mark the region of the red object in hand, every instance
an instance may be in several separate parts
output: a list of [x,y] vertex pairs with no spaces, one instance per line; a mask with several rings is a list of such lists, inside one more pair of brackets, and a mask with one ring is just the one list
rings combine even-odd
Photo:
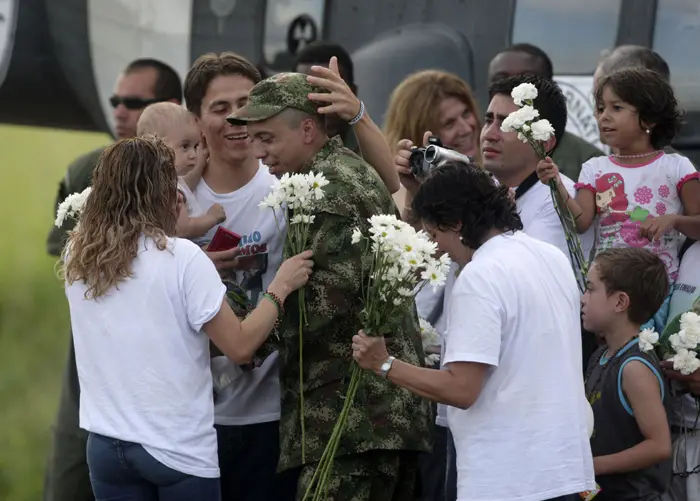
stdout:
[[237,247],[240,242],[242,237],[235,233],[226,229],[221,226],[219,226],[207,249],[208,252],[217,252],[229,250]]

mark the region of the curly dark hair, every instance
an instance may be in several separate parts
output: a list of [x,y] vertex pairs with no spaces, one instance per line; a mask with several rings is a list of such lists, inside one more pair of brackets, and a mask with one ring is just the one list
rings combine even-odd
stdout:
[[653,147],[659,149],[669,145],[678,132],[682,123],[683,114],[679,107],[672,88],[662,75],[652,70],[640,68],[628,68],[615,71],[601,78],[595,94],[596,106],[599,112],[603,105],[603,93],[605,88],[609,88],[623,101],[634,107],[638,112],[640,127],[647,128],[641,124],[651,124],[650,140]]
[[537,88],[538,94],[537,98],[533,101],[534,108],[539,111],[539,117],[548,120],[551,124],[555,132],[556,144],[554,148],[560,143],[565,131],[568,117],[566,99],[560,87],[555,81],[532,74],[524,74],[510,77],[495,81],[489,86],[489,99],[491,99],[496,95],[503,95],[510,96],[513,89],[519,85],[525,83],[529,83],[533,85]]
[[522,230],[523,226],[514,201],[511,197],[507,186],[497,186],[490,175],[475,164],[455,161],[448,161],[433,169],[420,188],[413,201],[412,208],[414,215],[421,220],[443,231],[455,228],[461,224],[460,234],[464,245],[472,249],[480,247],[487,233],[494,228],[504,231],[513,231]]

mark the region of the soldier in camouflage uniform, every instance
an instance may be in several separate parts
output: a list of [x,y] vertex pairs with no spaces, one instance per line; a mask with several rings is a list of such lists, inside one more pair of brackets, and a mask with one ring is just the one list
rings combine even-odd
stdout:
[[[247,123],[255,154],[278,176],[285,172],[322,173],[329,182],[310,231],[310,247],[314,254],[315,270],[306,288],[307,325],[303,329],[304,414],[306,427],[305,462],[301,457],[300,399],[299,390],[299,311],[297,293],[289,297],[280,326],[280,372],[282,407],[280,429],[280,471],[298,469],[300,475],[297,496],[301,500],[338,418],[347,388],[352,360],[349,340],[362,327],[357,317],[362,308],[361,280],[371,264],[363,258],[360,246],[350,244],[354,227],[368,228],[367,218],[377,214],[396,214],[396,208],[387,189],[374,169],[342,144],[338,137],[329,141],[324,129],[324,121],[317,113],[317,105],[308,99],[308,93],[323,92],[307,82],[306,76],[295,73],[282,73],[263,81],[251,90],[247,105],[231,115],[229,121],[235,124]],[[335,462],[329,498],[335,501],[396,500],[413,500],[418,453],[431,449],[431,410],[427,401],[376,376],[367,374],[358,392]],[[421,345],[415,306],[405,313],[403,327],[392,339],[392,350],[419,366],[424,357]]]

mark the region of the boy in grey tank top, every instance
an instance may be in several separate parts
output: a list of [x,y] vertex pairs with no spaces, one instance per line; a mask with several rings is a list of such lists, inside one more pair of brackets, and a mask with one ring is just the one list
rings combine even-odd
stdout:
[[664,263],[654,254],[642,248],[609,249],[597,256],[588,274],[588,289],[582,299],[584,325],[587,330],[605,336],[605,342],[591,358],[586,375],[586,393],[594,412],[595,426],[591,441],[596,479],[602,490],[595,501],[615,500],[657,501],[667,489],[671,476],[671,439],[665,404],[668,399],[668,393],[656,353],[648,346],[640,346],[639,335],[640,326],[659,309],[668,289],[668,279]]

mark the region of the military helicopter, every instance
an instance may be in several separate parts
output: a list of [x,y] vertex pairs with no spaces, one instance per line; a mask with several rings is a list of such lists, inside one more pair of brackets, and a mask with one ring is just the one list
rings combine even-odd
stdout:
[[345,45],[354,58],[357,89],[380,125],[391,90],[409,73],[435,67],[455,72],[471,84],[483,109],[487,101],[487,65],[493,56],[511,43],[528,42],[543,48],[553,60],[556,78],[568,96],[569,115],[568,130],[598,145],[599,138],[591,100],[592,76],[602,52],[623,44],[638,44],[652,47],[668,61],[679,100],[686,111],[686,124],[674,146],[700,163],[700,58],[693,52],[700,44],[700,2],[693,0],[417,0],[401,2],[385,0],[71,0],[0,0],[0,122],[5,123],[97,131],[112,131],[108,99],[119,71],[130,61],[139,57],[154,57],[170,63],[183,77],[192,61],[203,52],[233,50],[249,58],[270,73],[290,70],[294,56],[304,45],[321,38]]

